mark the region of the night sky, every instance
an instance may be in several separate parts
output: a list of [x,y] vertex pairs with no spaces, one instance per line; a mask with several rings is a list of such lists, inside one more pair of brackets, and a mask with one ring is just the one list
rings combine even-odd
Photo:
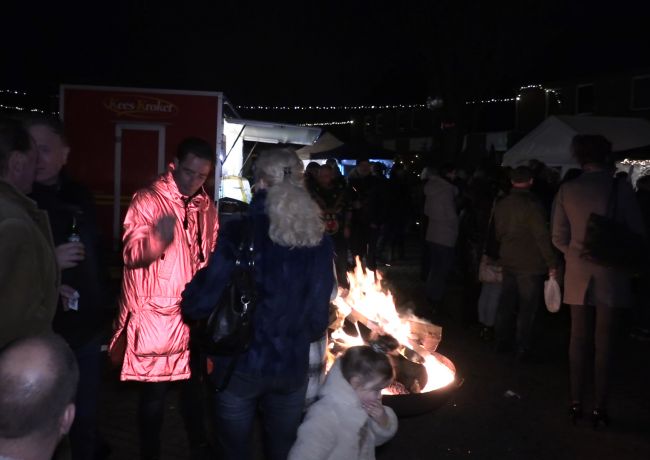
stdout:
[[512,96],[519,86],[552,80],[650,67],[650,63],[649,2],[550,0],[509,2],[456,0],[382,3],[349,0],[321,2],[182,2],[169,7],[152,0],[115,1],[109,2],[86,2],[64,7],[57,2],[3,4],[1,88],[54,93],[60,83],[131,86],[222,91],[236,104],[306,104],[421,103],[430,95],[445,94],[460,98],[491,96]]

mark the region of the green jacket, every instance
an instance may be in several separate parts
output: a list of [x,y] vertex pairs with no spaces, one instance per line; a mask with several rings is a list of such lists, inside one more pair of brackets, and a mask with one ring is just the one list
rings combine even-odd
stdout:
[[557,256],[551,242],[549,227],[542,205],[534,195],[527,189],[514,189],[496,204],[494,214],[495,237],[499,245],[499,262],[505,270],[517,273],[528,274],[542,274],[547,273],[549,269],[557,267]]
[[7,182],[0,180],[0,348],[15,339],[27,335],[50,331],[57,304],[60,273],[57,265],[47,213],[38,209],[35,203]]

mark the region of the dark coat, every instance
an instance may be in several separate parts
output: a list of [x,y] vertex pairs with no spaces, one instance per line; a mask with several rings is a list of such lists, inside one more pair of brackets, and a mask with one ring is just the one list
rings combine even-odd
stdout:
[[[552,236],[554,245],[564,253],[566,262],[564,302],[573,305],[595,305],[601,307],[617,307],[630,305],[630,292],[629,277],[623,271],[598,265],[581,258],[587,221],[591,213],[606,215],[607,205],[613,182],[611,174],[607,171],[586,172],[579,177],[563,184],[558,192],[554,205],[552,224]],[[644,226],[642,217],[631,186],[627,183],[619,183],[617,214],[633,232],[644,234]],[[592,289],[588,296],[588,288],[591,284]]]
[[[251,203],[250,218],[254,228],[254,275],[257,287],[258,299],[253,318],[254,338],[249,350],[238,358],[235,370],[249,375],[279,377],[299,382],[306,381],[310,342],[322,337],[328,325],[329,300],[334,286],[333,261],[333,250],[330,238],[325,236],[318,246],[307,248],[291,248],[278,245],[269,238],[269,220],[264,207],[266,192],[258,192]],[[183,292],[181,305],[184,315],[191,319],[202,319],[209,316],[228,282],[235,263],[235,256],[241,233],[241,222],[235,221],[221,227],[215,250],[207,267],[198,272]],[[230,358],[213,357],[215,375],[227,369]]]
[[67,242],[71,232],[73,219],[76,223],[78,232],[85,251],[85,258],[76,267],[62,270],[61,283],[70,286],[79,292],[78,310],[65,310],[59,302],[53,325],[54,331],[62,335],[73,348],[79,347],[98,335],[104,326],[108,324],[112,311],[108,309],[109,303],[107,292],[107,276],[100,256],[101,252],[94,204],[92,196],[86,188],[62,175],[57,185],[47,186],[35,183],[31,196],[38,204],[40,208],[48,213],[55,247]]
[[47,214],[37,208],[35,203],[8,183],[0,180],[0,348],[14,339],[28,335],[50,331],[58,299],[59,273]]
[[529,274],[542,274],[547,273],[549,269],[557,267],[557,258],[551,243],[550,234],[543,207],[538,198],[528,190],[513,189],[509,195],[498,201],[495,207],[494,216],[495,235],[499,246],[499,263],[505,269],[516,273]]

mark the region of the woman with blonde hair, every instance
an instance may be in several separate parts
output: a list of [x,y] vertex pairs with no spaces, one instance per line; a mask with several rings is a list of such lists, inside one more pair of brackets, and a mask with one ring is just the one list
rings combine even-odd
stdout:
[[194,277],[183,294],[182,310],[189,319],[203,319],[209,316],[230,279],[236,260],[237,249],[243,236],[252,232],[254,275],[257,297],[253,319],[253,338],[249,349],[238,356],[231,367],[232,358],[212,356],[210,378],[217,386],[227,382],[227,386],[215,394],[216,433],[224,459],[252,459],[252,431],[257,408],[262,412],[266,459],[285,459],[295,439],[303,409],[308,373],[309,343],[321,337],[327,328],[329,300],[334,284],[332,243],[325,235],[319,208],[304,188],[302,163],[292,149],[275,149],[263,153],[255,164],[256,192],[250,206],[249,215],[241,221],[225,225],[220,230],[217,246],[208,266]]

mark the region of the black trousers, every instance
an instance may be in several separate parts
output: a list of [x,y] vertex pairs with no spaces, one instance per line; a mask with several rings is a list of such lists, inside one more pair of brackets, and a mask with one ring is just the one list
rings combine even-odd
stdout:
[[605,409],[609,392],[612,365],[621,317],[621,308],[596,307],[585,305],[571,305],[571,332],[569,350],[570,372],[570,387],[571,397],[574,402],[582,401],[586,377],[593,374],[595,401],[595,407]]
[[161,442],[160,437],[164,416],[165,400],[169,390],[175,387],[180,391],[180,408],[188,438],[190,449],[192,451],[205,445],[207,438],[204,420],[204,408],[207,404],[202,401],[203,386],[200,380],[199,356],[191,362],[192,378],[188,380],[169,382],[144,382],[140,384],[140,395],[138,413],[138,422],[141,459],[146,460],[160,459]]

